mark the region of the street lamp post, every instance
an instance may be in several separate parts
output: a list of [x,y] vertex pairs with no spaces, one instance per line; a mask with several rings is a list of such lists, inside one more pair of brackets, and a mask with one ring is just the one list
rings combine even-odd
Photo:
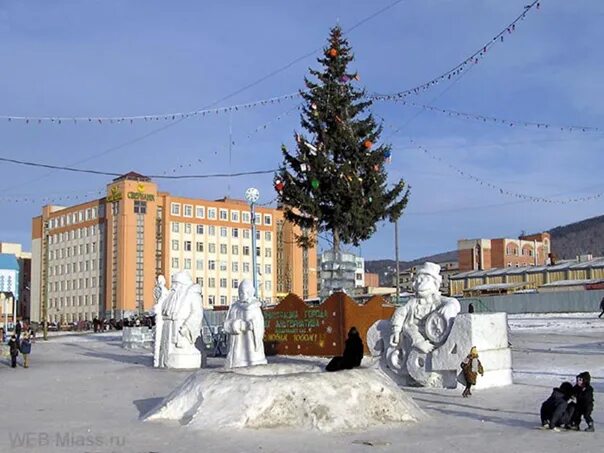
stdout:
[[255,291],[255,297],[258,298],[258,286],[257,264],[256,241],[256,233],[255,210],[255,205],[259,198],[259,191],[255,188],[252,187],[247,189],[245,193],[245,197],[250,205],[251,224],[252,244],[252,267],[253,283]]

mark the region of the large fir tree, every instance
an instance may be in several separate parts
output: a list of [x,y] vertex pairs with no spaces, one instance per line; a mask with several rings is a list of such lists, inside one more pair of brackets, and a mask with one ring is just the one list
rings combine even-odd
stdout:
[[365,91],[354,87],[359,78],[356,73],[349,73],[348,66],[353,60],[351,49],[340,28],[336,26],[331,30],[328,44],[318,61],[323,67],[321,71],[310,69],[310,73],[316,81],[305,78],[306,90],[300,93],[305,102],[301,116],[301,124],[307,133],[294,133],[297,149],[294,154],[282,145],[284,160],[274,182],[287,219],[300,227],[306,233],[297,238],[301,245],[309,245],[316,240],[318,232],[327,231],[332,232],[334,255],[339,252],[341,243],[356,245],[372,236],[379,221],[386,219],[393,221],[400,216],[408,201],[409,192],[403,180],[398,181],[392,188],[388,189],[385,165],[390,158],[390,145],[378,144],[382,128],[377,125],[372,115],[365,113],[372,103],[365,97]]

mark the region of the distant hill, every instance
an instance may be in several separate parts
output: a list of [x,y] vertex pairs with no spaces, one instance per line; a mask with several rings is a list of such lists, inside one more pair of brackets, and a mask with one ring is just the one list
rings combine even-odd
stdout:
[[599,216],[562,226],[559,226],[550,230],[549,232],[552,238],[552,250],[558,259],[571,259],[583,254],[591,254],[594,256],[604,256],[604,216]]
[[[396,268],[396,264],[395,260],[385,259],[387,260],[374,260],[365,262],[365,268],[366,272],[377,273],[379,276],[381,286],[393,286],[393,277],[395,274]],[[399,261],[399,266],[400,270],[414,266],[427,261],[438,263],[457,260],[457,250],[454,250],[433,255],[423,257],[410,261]]]
[[[604,256],[604,215],[561,226],[556,227],[548,231],[552,240],[552,251],[558,259],[572,259],[580,255],[589,254],[596,256]],[[390,259],[366,261],[365,265],[366,271],[379,274],[381,286],[393,286],[393,277],[395,273],[395,261]],[[399,261],[400,269],[404,269],[426,261],[431,261],[437,263],[456,260],[458,251],[454,250],[429,256],[422,257],[411,261]]]

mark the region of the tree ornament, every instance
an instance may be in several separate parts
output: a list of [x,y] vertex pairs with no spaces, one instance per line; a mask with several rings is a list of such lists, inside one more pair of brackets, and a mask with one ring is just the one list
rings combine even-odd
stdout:
[[370,196],[369,195],[368,200],[370,203],[373,201],[373,198]]
[[334,48],[331,48],[328,53],[330,57],[334,58],[338,55],[338,51]]
[[315,110],[317,109],[317,105],[316,103],[312,103],[311,106],[312,109]]
[[314,178],[312,178],[311,183],[311,187],[316,190],[319,186],[319,183],[318,179]]
[[339,80],[340,82],[345,83],[349,81],[350,80],[349,76],[345,75],[344,75],[339,78]]
[[306,172],[308,168],[307,164],[303,163],[300,165],[300,169],[302,172]]
[[372,149],[370,148],[374,145],[373,144],[370,140],[366,140],[363,144],[363,145],[367,150]]
[[275,183],[275,189],[279,192],[281,192],[284,188],[284,183],[282,181],[278,180]]
[[374,171],[378,172],[380,168],[381,167],[377,164],[373,166],[374,170]]

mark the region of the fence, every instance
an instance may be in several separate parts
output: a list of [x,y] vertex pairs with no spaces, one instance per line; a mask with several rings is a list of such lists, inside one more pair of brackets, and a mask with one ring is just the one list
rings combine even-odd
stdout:
[[515,294],[498,296],[478,297],[459,299],[462,306],[462,312],[467,312],[469,303],[473,304],[475,312],[496,312],[519,313],[553,313],[576,312],[592,312],[599,311],[600,302],[604,296],[604,290],[592,290],[588,291],[579,291],[536,293]]

